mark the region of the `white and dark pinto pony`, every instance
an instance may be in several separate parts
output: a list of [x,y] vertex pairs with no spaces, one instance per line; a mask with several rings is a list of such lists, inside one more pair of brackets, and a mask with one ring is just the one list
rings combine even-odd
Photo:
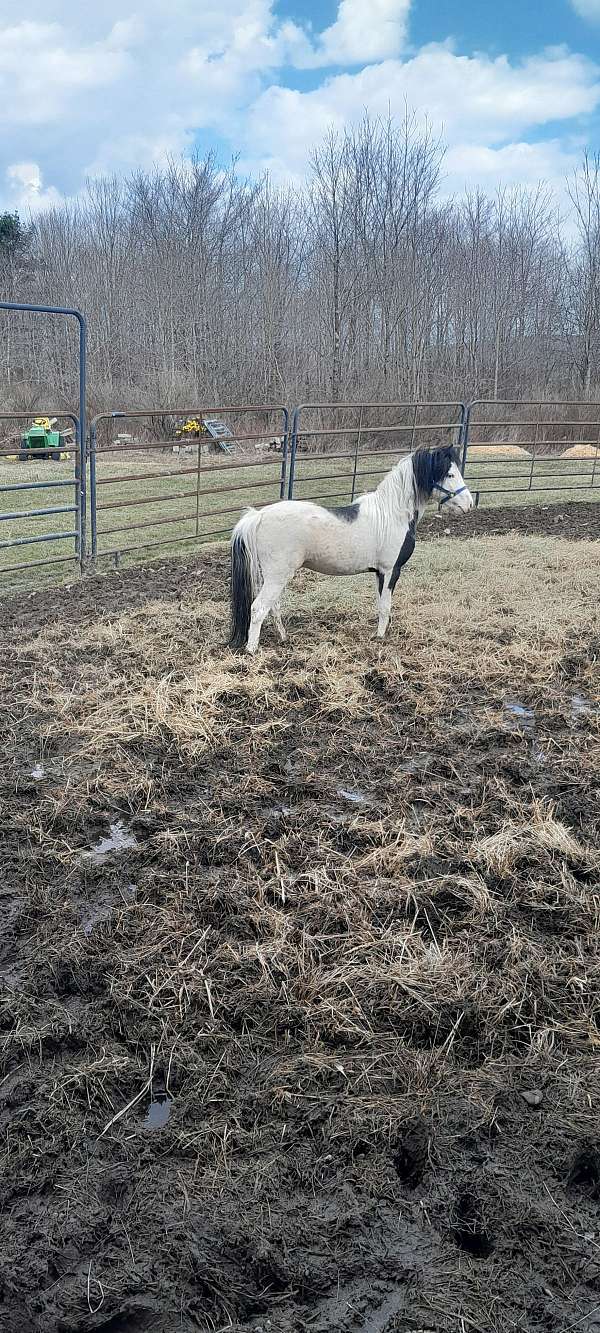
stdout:
[[286,637],[281,616],[280,600],[285,587],[302,566],[323,574],[346,575],[370,571],[376,575],[379,613],[377,636],[383,638],[389,622],[392,594],[403,567],[414,551],[417,527],[428,501],[434,498],[451,513],[467,513],[473,506],[473,499],[460,473],[456,451],[452,447],[422,448],[402,460],[387,473],[375,491],[367,493],[346,507],[329,509],[307,501],[279,501],[258,510],[248,508],[234,529],[231,541],[231,648],[256,652],[263,620],[271,611],[281,639]]

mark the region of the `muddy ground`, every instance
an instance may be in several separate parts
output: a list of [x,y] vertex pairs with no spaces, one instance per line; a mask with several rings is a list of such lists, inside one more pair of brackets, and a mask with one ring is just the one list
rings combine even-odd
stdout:
[[[366,637],[363,604],[293,603],[284,647],[267,631],[262,659],[250,663],[221,650],[227,617],[222,552],[46,592],[2,605],[0,744],[3,842],[0,959],[0,1323],[1,1333],[130,1333],[228,1329],[268,1333],[600,1330],[600,956],[600,571],[589,543],[559,543],[546,551],[502,539],[468,547],[485,553],[457,586],[451,551],[432,582],[406,581],[404,617],[383,648]],[[565,506],[571,536],[598,535],[593,506]],[[533,510],[507,519],[496,511],[475,520],[538,523]]]

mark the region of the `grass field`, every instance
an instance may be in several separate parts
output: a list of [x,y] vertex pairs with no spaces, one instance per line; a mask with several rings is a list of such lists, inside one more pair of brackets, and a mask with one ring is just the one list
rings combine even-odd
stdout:
[[281,646],[269,625],[257,659],[237,658],[224,648],[227,591],[220,550],[146,570],[136,568],[4,604],[0,630],[0,776],[3,801],[2,938],[0,942],[0,1289],[5,1332],[109,1329],[138,1333],[495,1333],[594,1330],[599,1300],[598,1210],[600,1202],[598,947],[600,920],[600,567],[597,542],[513,537],[422,543],[398,586],[389,641],[373,642],[373,580],[297,579],[284,613],[290,638]]
[[[203,458],[199,476],[195,456],[149,453],[98,457],[98,567],[150,559],[179,550],[184,552],[197,543],[226,535],[244,505],[279,499],[280,459],[277,455],[241,466],[213,455]],[[467,481],[478,494],[480,506],[528,505],[600,497],[600,466],[591,461],[547,459],[527,460],[475,460],[467,468]],[[1,511],[15,516],[1,523],[0,539],[5,541],[47,537],[51,533],[73,531],[75,515],[70,513],[21,517],[27,510],[74,505],[73,464],[45,462],[22,464],[0,460],[0,487],[27,483],[29,490],[5,490],[1,497]],[[51,580],[75,578],[74,539],[65,537],[0,549],[0,579],[4,586],[31,587]],[[346,503],[352,495],[352,461],[348,459],[319,459],[299,455],[296,462],[295,498],[321,498],[327,503]],[[372,488],[392,461],[392,457],[360,459],[355,484],[356,493]],[[32,560],[43,562],[34,570],[21,570],[17,566]],[[50,490],[34,489],[37,482],[54,482]],[[88,552],[90,548],[90,519],[88,503]]]

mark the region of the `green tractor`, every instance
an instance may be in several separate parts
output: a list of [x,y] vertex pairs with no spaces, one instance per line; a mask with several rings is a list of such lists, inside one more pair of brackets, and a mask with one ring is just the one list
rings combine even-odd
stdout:
[[52,459],[58,461],[67,456],[64,451],[67,436],[72,435],[72,430],[64,432],[54,429],[56,418],[41,417],[34,420],[32,424],[21,436],[21,443],[19,457],[21,462]]

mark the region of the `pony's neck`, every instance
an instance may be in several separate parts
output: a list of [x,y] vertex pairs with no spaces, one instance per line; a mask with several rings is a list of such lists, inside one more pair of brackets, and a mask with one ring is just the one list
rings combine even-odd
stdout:
[[413,471],[412,456],[409,455],[393,467],[382,480],[374,493],[379,507],[389,519],[395,518],[419,521],[425,506],[417,492]]

